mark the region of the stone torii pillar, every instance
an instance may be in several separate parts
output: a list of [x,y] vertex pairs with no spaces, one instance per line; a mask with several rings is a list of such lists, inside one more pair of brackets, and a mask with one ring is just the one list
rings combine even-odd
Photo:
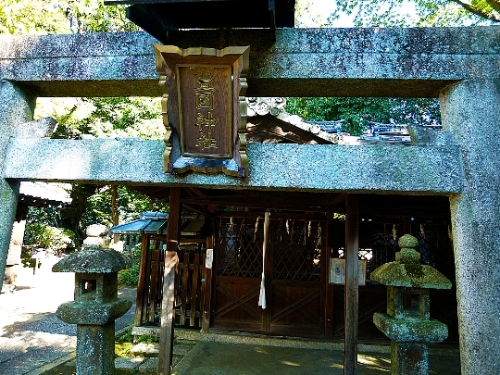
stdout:
[[462,160],[464,180],[463,193],[450,198],[456,270],[458,313],[462,375],[490,375],[498,373],[500,366],[500,288],[500,80],[475,79],[463,81],[447,88],[441,95],[442,120],[445,129],[451,132],[454,143],[460,147]]
[[9,81],[0,81],[0,291],[3,284],[4,275],[14,219],[15,219],[19,190],[19,182],[6,181],[3,176],[4,162],[10,137],[14,136],[17,125],[32,120],[35,103],[35,98],[24,93]]

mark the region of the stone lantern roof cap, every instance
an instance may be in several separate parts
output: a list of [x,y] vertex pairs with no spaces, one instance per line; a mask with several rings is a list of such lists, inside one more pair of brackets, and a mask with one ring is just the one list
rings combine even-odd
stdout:
[[414,249],[418,244],[418,240],[414,237],[410,235],[404,235],[399,239],[398,244],[402,248],[400,253],[397,253],[397,260],[383,265],[374,270],[370,275],[370,279],[383,285],[389,286],[431,289],[450,289],[452,286],[452,282],[431,265],[420,264],[420,253]]
[[383,285],[390,286],[415,288],[434,289],[451,289],[452,284],[448,278],[447,278],[432,266],[419,264],[403,264],[398,261],[395,261],[381,266],[372,272],[370,276],[370,279]]
[[127,267],[126,261],[122,254],[114,250],[98,248],[86,248],[86,249],[73,253],[60,261],[53,266],[53,272],[66,272],[102,274],[116,272]]

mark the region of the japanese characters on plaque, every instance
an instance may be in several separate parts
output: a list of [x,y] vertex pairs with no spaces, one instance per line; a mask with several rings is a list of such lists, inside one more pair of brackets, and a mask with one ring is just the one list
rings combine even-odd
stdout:
[[217,119],[213,117],[214,103],[214,94],[215,88],[210,84],[213,78],[213,74],[209,72],[201,72],[195,75],[199,86],[195,89],[196,101],[196,107],[197,111],[196,116],[196,125],[199,131],[198,148],[203,151],[206,148],[217,148],[217,142],[213,135],[213,130],[217,123]]
[[247,173],[245,144],[244,137],[239,137],[238,131],[243,128],[241,110],[244,106],[244,93],[246,86],[244,74],[248,68],[248,47],[230,47],[220,50],[209,48],[196,48],[180,49],[174,46],[157,46],[155,48],[158,69],[162,75],[160,83],[165,92],[162,102],[165,126],[169,134],[166,140],[167,148],[164,158],[166,172],[179,174],[191,171],[205,173],[224,173],[231,176],[246,177]]
[[198,86],[195,90],[196,100],[196,124],[199,132],[197,140],[197,145],[200,151],[203,151],[207,148],[217,148],[217,141],[214,136],[217,120],[214,116],[214,103],[215,87],[212,86],[213,73],[207,72],[201,72],[195,75],[196,79],[198,82]]
[[218,66],[177,65],[177,82],[179,102],[180,120],[181,154],[186,157],[221,158],[231,158],[233,153],[231,141],[234,130],[232,126],[232,98],[231,71],[230,67]]

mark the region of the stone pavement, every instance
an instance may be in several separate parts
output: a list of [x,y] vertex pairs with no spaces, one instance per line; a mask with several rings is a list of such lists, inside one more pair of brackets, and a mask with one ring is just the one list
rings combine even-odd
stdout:
[[[307,375],[320,374],[343,375],[343,344],[321,341],[280,339],[217,335],[207,335],[181,360],[174,369],[173,375],[204,375],[208,374],[227,375],[274,375],[278,374],[297,375]],[[359,344],[358,349],[358,375],[382,375],[390,373],[390,354],[388,345],[367,345]],[[429,375],[460,375],[460,359],[458,349],[442,349],[438,347],[431,349]]]
[[[221,334],[201,334],[195,330],[183,329],[176,329],[174,345],[173,371],[171,375],[275,375],[279,374],[296,375],[317,375],[322,374],[343,375],[343,344],[339,342],[318,341],[306,339],[292,339]],[[358,375],[385,375],[390,373],[390,354],[388,345],[375,345],[359,344]],[[143,357],[117,358],[115,375],[156,375],[158,363],[157,358],[158,349],[157,344],[149,344]],[[460,365],[458,348],[442,347],[438,345],[431,349],[429,375],[460,375]],[[74,375],[75,364],[73,359],[43,374],[47,375]]]
[[[131,349],[131,354],[136,356],[128,358],[117,358],[115,361],[115,375],[133,375],[137,374],[146,375],[156,375],[158,366],[158,343],[148,344],[142,342]],[[175,333],[173,356],[173,365],[176,366],[192,349],[196,347],[200,339],[200,334],[198,330],[178,328]],[[43,375],[74,375],[75,371],[75,358],[68,358],[65,362],[61,361],[46,369]]]

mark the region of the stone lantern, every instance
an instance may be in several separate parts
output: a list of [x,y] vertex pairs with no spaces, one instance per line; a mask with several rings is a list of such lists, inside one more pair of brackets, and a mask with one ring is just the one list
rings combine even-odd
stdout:
[[126,267],[126,262],[121,254],[113,250],[98,248],[88,248],[74,253],[53,266],[53,272],[75,272],[75,300],[60,305],[57,311],[57,316],[62,320],[71,324],[77,324],[77,348],[76,375],[110,375],[114,373],[115,319],[125,314],[131,306],[132,302],[117,298],[117,272]]
[[452,285],[450,281],[432,266],[420,264],[420,253],[414,249],[418,244],[418,240],[410,235],[404,235],[397,241],[402,250],[397,254],[396,261],[382,265],[371,273],[370,279],[388,287],[387,298],[387,313],[375,313],[373,320],[378,329],[391,339],[391,374],[418,375],[428,375],[428,343],[440,343],[448,337],[448,330],[445,324],[436,320],[430,319],[430,298],[429,289],[450,289]]

